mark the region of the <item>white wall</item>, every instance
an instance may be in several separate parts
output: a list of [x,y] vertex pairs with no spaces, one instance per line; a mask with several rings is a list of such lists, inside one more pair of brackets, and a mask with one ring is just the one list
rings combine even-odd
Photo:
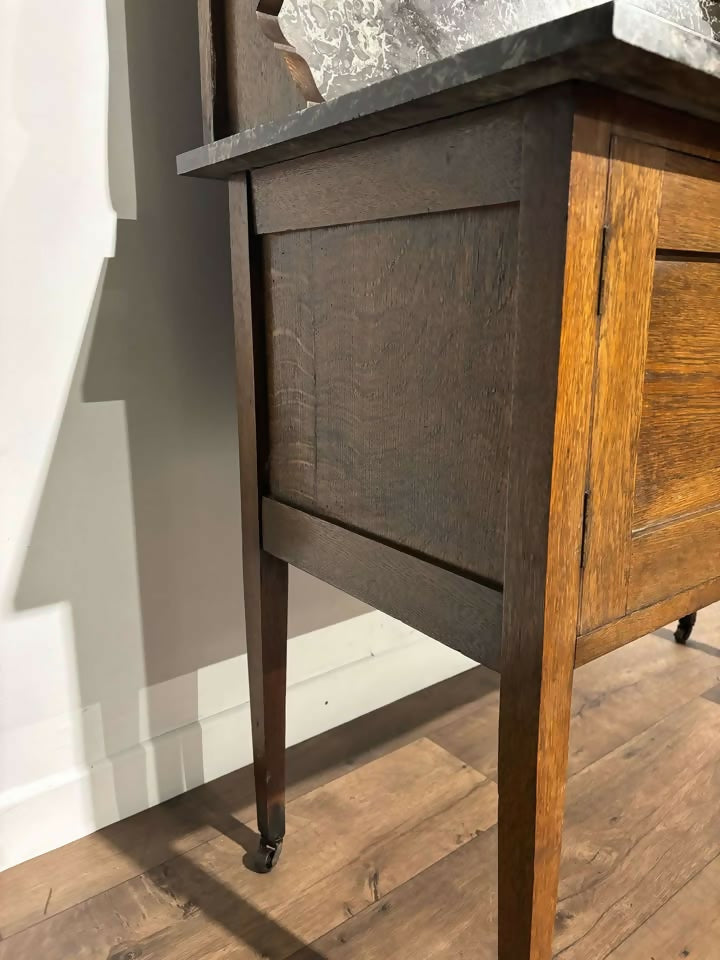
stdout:
[[[26,859],[249,761],[249,744],[241,588],[238,482],[225,187],[175,178],[174,155],[201,142],[195,0],[126,0],[53,0],[0,0],[0,615],[0,868]],[[464,668],[468,661],[304,575],[291,580],[289,740],[296,741]]]

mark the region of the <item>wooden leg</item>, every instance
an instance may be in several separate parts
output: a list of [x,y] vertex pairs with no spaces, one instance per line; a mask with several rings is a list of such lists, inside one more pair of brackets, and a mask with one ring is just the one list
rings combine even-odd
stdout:
[[545,662],[506,662],[501,680],[499,760],[499,850],[498,854],[499,960],[550,960],[556,911],[566,777],[572,681],[572,663],[557,663],[557,656],[548,653]]
[[681,644],[685,644],[689,638],[695,625],[697,618],[697,613],[695,612],[682,617],[679,621],[674,636],[677,643]]
[[260,845],[255,862],[256,869],[266,873],[276,864],[279,857],[285,832],[285,740],[288,574],[286,563],[261,550],[259,590],[245,590],[247,643],[255,786]]

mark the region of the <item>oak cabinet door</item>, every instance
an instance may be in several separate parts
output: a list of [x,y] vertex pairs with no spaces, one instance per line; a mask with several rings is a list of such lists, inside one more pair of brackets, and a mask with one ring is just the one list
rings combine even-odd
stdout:
[[613,142],[608,189],[605,251],[600,295],[596,379],[589,472],[589,500],[581,617],[582,633],[720,575],[720,164],[618,136]]

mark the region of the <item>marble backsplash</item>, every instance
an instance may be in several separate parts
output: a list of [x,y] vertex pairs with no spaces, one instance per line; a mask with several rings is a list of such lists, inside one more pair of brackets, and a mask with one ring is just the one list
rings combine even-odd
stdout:
[[[321,94],[329,99],[522,29],[596,5],[603,0],[285,0],[280,16],[280,24],[287,39],[307,61]],[[636,5],[705,36],[720,40],[720,0],[632,0]]]

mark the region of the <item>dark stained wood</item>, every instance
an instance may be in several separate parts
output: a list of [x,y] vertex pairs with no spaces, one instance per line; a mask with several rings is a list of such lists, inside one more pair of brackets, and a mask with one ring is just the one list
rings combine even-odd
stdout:
[[227,54],[227,92],[229,133],[234,133],[256,125],[284,119],[290,114],[305,107],[306,102],[282,61],[263,32],[256,16],[256,2],[252,0],[225,0],[225,43]]
[[634,610],[720,576],[720,508],[689,516],[669,524],[651,528],[635,536],[632,541],[631,567],[628,588],[628,610]]
[[257,232],[262,234],[384,219],[517,201],[519,197],[520,131],[517,105],[513,103],[406,130],[263,169],[252,174],[252,190]]
[[[570,100],[552,91],[527,101],[523,137],[522,174],[519,234],[518,314],[513,372],[513,396],[505,562],[498,771],[499,799],[498,878],[498,960],[550,960],[560,855],[578,602],[584,470],[582,452],[566,442],[586,434],[589,396],[577,396],[576,383],[589,385],[589,373],[572,374],[569,364],[578,362],[574,337],[561,337],[573,113]],[[554,457],[555,446],[562,446],[563,455]]]
[[502,583],[511,379],[509,375],[515,310],[517,205],[506,205],[264,237],[270,407],[270,491],[274,497],[494,583]]
[[200,76],[204,142],[209,143],[230,134],[228,115],[226,69],[225,0],[198,0],[198,18],[200,49]]
[[589,472],[590,498],[582,595],[582,633],[625,614],[633,504],[633,486],[640,419],[657,231],[657,221],[665,153],[661,148],[619,138],[614,141],[609,187],[608,226],[604,267],[592,441]]
[[[720,311],[720,262],[660,261],[656,263],[646,365],[641,429],[639,438],[632,527],[638,529],[720,504],[720,326],[717,322]],[[716,241],[720,249],[720,229]]]
[[279,22],[279,16],[284,0],[255,0],[258,20],[265,36],[273,43],[274,47],[282,57],[291,76],[306,101],[315,102],[322,102],[323,98],[318,89],[313,75],[306,61],[284,35]]
[[666,162],[658,229],[658,247],[718,253],[720,249],[720,164],[669,151]]
[[266,498],[263,503],[263,545],[266,551],[380,609],[495,670],[499,670],[502,595],[497,591],[389,546]]
[[264,840],[275,842],[283,837],[285,830],[284,802],[285,788],[285,721],[288,577],[287,564],[261,550],[260,505],[267,463],[267,415],[265,373],[264,329],[260,299],[253,287],[251,254],[249,242],[248,187],[245,177],[230,184],[230,209],[237,375],[241,492],[243,578],[254,763],[259,830]]
[[[577,642],[576,667],[586,663],[614,650],[663,625],[720,600],[720,576],[640,609],[586,634],[579,637]],[[671,568],[676,558],[670,554],[666,554],[664,559]]]

